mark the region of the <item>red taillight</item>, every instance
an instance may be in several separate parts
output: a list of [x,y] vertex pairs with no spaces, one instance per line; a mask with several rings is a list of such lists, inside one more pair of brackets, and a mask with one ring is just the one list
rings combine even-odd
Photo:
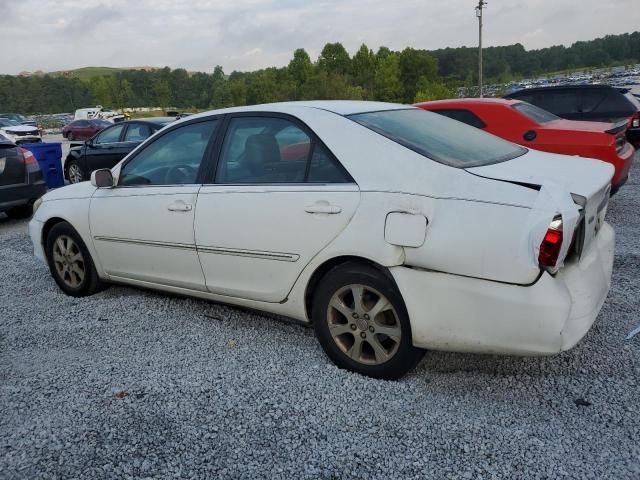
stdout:
[[24,149],[25,148],[18,147],[18,151],[22,154],[23,158],[23,161],[26,166],[38,166],[37,160],[33,153],[28,150]]
[[562,221],[561,217],[555,217],[551,223],[540,245],[538,261],[541,267],[548,267],[553,268],[557,264],[563,241],[563,236]]

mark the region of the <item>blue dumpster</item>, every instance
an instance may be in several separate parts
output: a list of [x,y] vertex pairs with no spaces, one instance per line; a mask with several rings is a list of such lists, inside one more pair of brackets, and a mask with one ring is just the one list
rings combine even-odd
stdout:
[[61,143],[39,142],[41,143],[22,144],[18,146],[31,151],[36,158],[42,171],[46,183],[49,188],[55,188],[64,186],[64,178],[62,166],[62,152]]

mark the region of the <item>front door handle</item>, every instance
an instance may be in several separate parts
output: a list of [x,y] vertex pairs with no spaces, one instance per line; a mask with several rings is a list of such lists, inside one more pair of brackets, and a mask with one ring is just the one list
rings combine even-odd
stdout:
[[182,200],[174,202],[168,206],[168,210],[170,211],[183,212],[187,212],[192,210],[192,205],[184,203]]
[[336,205],[329,204],[329,202],[325,201],[319,201],[314,204],[305,207],[305,212],[313,214],[337,214],[341,212],[341,207]]

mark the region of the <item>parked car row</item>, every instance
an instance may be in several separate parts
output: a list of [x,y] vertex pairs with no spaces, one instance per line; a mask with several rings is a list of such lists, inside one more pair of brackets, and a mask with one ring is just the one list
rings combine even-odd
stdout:
[[[35,203],[29,229],[36,256],[46,262],[56,283],[67,294],[80,297],[93,294],[112,282],[141,286],[270,312],[312,323],[324,351],[338,366],[378,378],[398,378],[412,368],[426,349],[512,354],[552,354],[571,348],[589,331],[610,289],[615,234],[605,220],[613,177],[623,175],[612,164],[625,161],[621,126],[597,125],[576,130],[575,125],[544,116],[538,109],[520,101],[441,106],[440,110],[466,110],[469,124],[412,106],[372,102],[328,101],[282,103],[211,111],[155,127],[139,121],[120,124],[100,132],[71,156],[85,182],[51,191]],[[589,157],[600,147],[610,162],[546,152],[526,146],[556,148],[563,140],[577,144],[590,141]],[[107,152],[130,140],[130,153],[119,162]],[[515,136],[516,144],[486,132]],[[492,113],[497,108],[507,109],[502,120]],[[501,125],[514,122],[513,132]]]

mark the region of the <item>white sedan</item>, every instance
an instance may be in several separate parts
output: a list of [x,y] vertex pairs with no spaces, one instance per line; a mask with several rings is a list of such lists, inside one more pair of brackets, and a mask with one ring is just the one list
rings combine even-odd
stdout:
[[324,351],[338,366],[378,378],[398,378],[412,368],[426,349],[529,355],[557,353],[572,347],[589,331],[608,293],[613,265],[614,231],[604,220],[613,168],[601,161],[536,152],[510,143],[453,120],[409,106],[369,102],[329,101],[275,104],[226,109],[191,116],[160,130],[112,169],[95,171],[91,181],[54,190],[37,202],[29,228],[36,256],[47,262],[54,279],[65,293],[75,296],[91,295],[112,282],[166,291],[276,313],[312,323]]

